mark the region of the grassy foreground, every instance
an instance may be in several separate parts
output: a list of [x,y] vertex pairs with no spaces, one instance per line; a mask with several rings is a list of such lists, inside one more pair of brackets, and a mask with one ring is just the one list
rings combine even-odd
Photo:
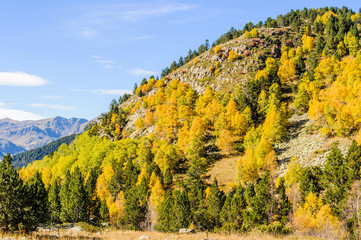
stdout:
[[147,240],[146,236],[151,240],[197,240],[206,239],[229,240],[302,240],[318,240],[322,238],[301,236],[299,235],[289,235],[285,236],[281,235],[274,235],[254,232],[246,234],[233,234],[207,233],[203,232],[195,234],[177,234],[171,233],[149,232],[127,231],[111,230],[94,233],[84,232],[86,231],[77,232],[65,230],[61,230],[59,231],[39,232],[35,232],[26,235],[22,234],[0,234],[0,239],[12,240],[19,239],[36,239],[49,240],[53,239],[68,240],[74,240],[78,239],[87,240],[101,240],[105,239],[128,240],[137,240],[144,236],[143,240]]

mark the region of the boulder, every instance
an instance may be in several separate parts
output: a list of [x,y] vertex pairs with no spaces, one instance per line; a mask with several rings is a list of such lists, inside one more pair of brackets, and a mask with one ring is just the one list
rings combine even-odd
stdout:
[[180,230],[179,228],[179,233],[195,233],[197,232],[193,229],[181,228]]
[[148,236],[142,235],[144,236],[141,236],[137,239],[140,240],[148,240],[151,238]]

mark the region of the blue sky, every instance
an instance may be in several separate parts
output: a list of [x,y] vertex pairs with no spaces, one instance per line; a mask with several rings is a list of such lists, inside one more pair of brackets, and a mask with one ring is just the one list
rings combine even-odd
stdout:
[[3,0],[0,4],[0,119],[8,117],[19,120],[47,118],[55,116],[76,117],[91,119],[108,110],[109,103],[113,98],[118,99],[120,95],[133,89],[134,84],[151,75],[160,75],[162,69],[170,65],[173,60],[178,60],[180,56],[186,55],[189,49],[195,49],[207,39],[212,42],[232,27],[243,28],[245,23],[263,21],[269,16],[276,18],[278,14],[284,14],[293,9],[302,9],[303,7],[346,6],[357,12],[361,6],[360,1],[276,1],[252,1],[234,0],[214,1],[210,0],[186,1],[152,1],[121,1],[101,0],[84,1],[64,0],[60,1],[28,0],[7,1]]

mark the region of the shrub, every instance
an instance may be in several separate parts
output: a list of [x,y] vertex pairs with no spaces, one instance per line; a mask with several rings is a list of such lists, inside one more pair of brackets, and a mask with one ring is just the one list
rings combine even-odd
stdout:
[[232,51],[230,51],[229,54],[228,58],[230,62],[231,61],[232,62],[238,59],[239,57],[237,53],[238,52]]
[[221,52],[221,47],[220,46],[216,46],[214,50],[214,53],[218,53]]

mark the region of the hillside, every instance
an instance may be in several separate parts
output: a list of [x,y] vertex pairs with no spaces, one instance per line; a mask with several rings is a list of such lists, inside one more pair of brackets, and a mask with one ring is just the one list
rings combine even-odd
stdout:
[[39,177],[51,194],[51,218],[56,222],[76,222],[97,219],[125,229],[159,230],[172,232],[191,226],[199,230],[216,231],[260,231],[285,234],[294,231],[330,239],[337,239],[347,235],[357,238],[361,226],[358,220],[359,207],[354,204],[360,191],[361,149],[361,53],[360,49],[361,15],[347,8],[299,9],[255,25],[249,22],[242,30],[232,29],[217,40],[211,47],[206,43],[163,70],[162,77],[144,79],[131,95],[125,95],[117,101],[113,100],[107,113],[101,115],[98,122],[89,123],[86,132],[80,135],[69,145],[61,145],[57,151],[21,169],[20,176],[26,182]]
[[0,137],[1,141],[0,155],[2,156],[9,152],[9,153],[14,154],[42,146],[64,136],[81,133],[84,129],[88,121],[84,119],[79,119],[75,118],[67,119],[60,117],[56,117],[34,121],[17,121],[10,119],[0,119]]
[[[20,168],[26,166],[30,163],[34,162],[35,160],[39,160],[43,159],[46,155],[49,155],[57,151],[60,145],[65,144],[69,145],[75,138],[76,134],[72,134],[58,139],[43,146],[33,149],[19,153],[13,156],[13,162],[12,162],[15,168],[20,167]],[[10,152],[12,151],[7,151]]]

